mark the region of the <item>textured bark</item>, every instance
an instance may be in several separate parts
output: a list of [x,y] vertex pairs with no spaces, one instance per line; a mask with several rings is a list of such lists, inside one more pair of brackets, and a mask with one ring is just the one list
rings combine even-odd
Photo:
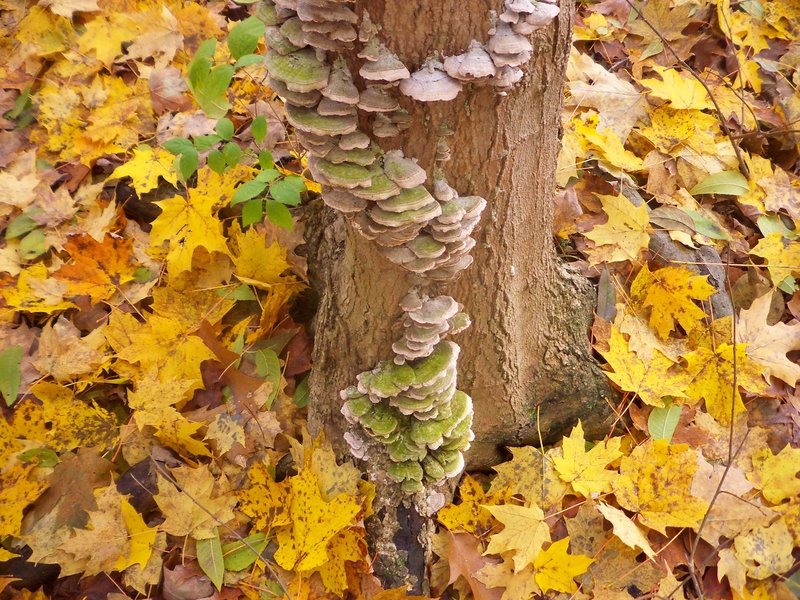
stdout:
[[[556,161],[563,77],[570,44],[572,5],[564,1],[558,22],[534,36],[535,52],[524,80],[503,97],[490,87],[466,89],[453,102],[424,104],[402,101],[413,117],[413,128],[383,147],[400,147],[431,172],[439,126],[446,125],[454,133],[448,139],[453,159],[444,165],[448,181],[461,195],[483,195],[489,203],[476,236],[475,263],[453,283],[434,285],[393,265],[330,210],[320,207],[307,227],[313,282],[321,295],[315,326],[315,348],[310,423],[313,430],[326,429],[331,440],[338,441],[347,425],[339,412],[338,391],[355,382],[356,375],[391,355],[390,346],[399,333],[399,299],[415,284],[432,294],[445,292],[464,304],[474,326],[454,339],[463,348],[459,362],[459,388],[473,396],[476,440],[466,459],[471,467],[487,467],[499,461],[502,446],[551,441],[580,417],[589,432],[605,433],[608,429],[610,388],[590,356],[587,342],[593,304],[591,285],[562,267],[556,257],[551,234],[551,205]],[[358,1],[382,27],[381,37],[412,70],[435,51],[451,54],[462,52],[473,38],[485,40],[490,23],[488,10],[501,10],[501,2],[466,0],[455,4],[446,0]],[[400,500],[390,498],[383,524],[415,533],[424,528],[424,523],[402,522],[404,512],[391,510]],[[408,574],[386,575],[388,569],[379,569],[390,583],[402,581]],[[380,480],[380,464],[367,465],[373,477]],[[417,535],[420,551],[424,551],[424,536]],[[385,531],[376,535],[388,542],[391,535]],[[403,557],[380,557],[391,564]]]

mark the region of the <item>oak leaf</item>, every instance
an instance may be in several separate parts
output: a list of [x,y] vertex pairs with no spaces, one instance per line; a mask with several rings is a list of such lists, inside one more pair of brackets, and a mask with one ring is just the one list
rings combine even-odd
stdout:
[[715,288],[706,281],[706,276],[696,274],[685,267],[667,267],[651,272],[645,264],[637,275],[631,287],[631,301],[633,305],[649,314],[649,323],[662,339],[667,339],[678,323],[686,332],[692,329],[706,316],[704,311],[693,302],[697,300],[706,300],[716,292]]
[[634,206],[627,198],[620,194],[616,196],[598,194],[603,210],[609,218],[605,224],[598,225],[585,234],[586,238],[594,242],[594,247],[586,250],[591,264],[594,265],[603,262],[611,262],[637,260],[640,252],[649,245],[649,220],[647,208],[644,204],[638,207]]
[[604,442],[599,442],[587,451],[582,424],[580,420],[572,431],[569,437],[564,437],[562,444],[562,456],[552,458],[555,468],[562,480],[570,484],[575,491],[586,498],[592,498],[611,489],[611,483],[618,474],[605,468],[624,454],[620,450],[621,438],[612,438]]
[[665,440],[649,440],[633,450],[630,455],[622,458],[620,466],[620,476],[616,482],[614,493],[620,505],[624,508],[638,513],[643,524],[665,535],[666,527],[680,527],[697,528],[704,515],[709,503],[690,494],[692,481],[698,466],[698,453],[684,444],[669,445]]
[[570,538],[566,537],[560,540],[551,543],[548,548],[540,553],[534,561],[535,580],[544,592],[552,590],[568,593],[575,593],[579,588],[573,579],[586,572],[595,559],[580,554],[574,555],[567,552]]
[[528,506],[506,505],[483,505],[487,510],[504,525],[503,530],[492,535],[485,554],[501,554],[505,552],[513,552],[514,572],[518,573],[533,562],[542,549],[544,543],[550,541],[550,528],[544,520],[544,512],[533,502]]
[[790,325],[779,322],[772,325],[767,323],[773,293],[771,291],[754,300],[749,309],[740,311],[736,332],[737,342],[746,344],[745,353],[755,362],[766,368],[765,376],[774,376],[794,386],[800,377],[800,366],[786,357],[789,352],[800,349],[800,324],[796,323]]

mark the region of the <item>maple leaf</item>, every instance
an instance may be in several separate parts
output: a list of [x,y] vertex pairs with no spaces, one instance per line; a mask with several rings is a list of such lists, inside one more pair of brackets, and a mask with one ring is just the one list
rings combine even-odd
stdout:
[[498,533],[492,535],[485,554],[501,554],[505,552],[513,552],[514,572],[518,573],[533,562],[541,550],[544,543],[550,541],[550,535],[549,526],[545,523],[543,510],[532,502],[529,506],[505,505],[483,505],[487,510],[504,525],[504,529]]
[[322,496],[315,476],[309,469],[303,468],[299,474],[291,479],[291,489],[292,499],[289,511],[292,525],[277,530],[277,539],[279,547],[275,554],[275,560],[283,569],[295,569],[299,571],[310,571],[322,565],[328,560],[327,544],[339,531],[350,525],[361,509],[361,504],[355,498],[345,494],[338,495],[331,502],[326,502]]
[[750,532],[739,535],[734,541],[734,548],[738,559],[746,568],[748,575],[755,579],[764,579],[772,575],[782,575],[791,569],[794,562],[792,556],[793,542],[792,537],[783,518],[780,518],[771,525],[766,527],[755,527]]
[[697,275],[686,267],[665,267],[652,272],[645,264],[637,275],[631,287],[631,301],[633,305],[650,313],[649,323],[662,339],[667,339],[678,323],[687,332],[694,328],[700,320],[706,316],[704,311],[694,304],[694,300],[708,300],[717,290],[707,282],[705,275]]
[[503,587],[501,600],[534,600],[541,591],[534,577],[534,570],[532,566],[527,567],[518,573],[514,571],[513,560],[507,558],[496,564],[488,564],[474,574],[475,579],[490,588]]
[[560,505],[563,497],[567,491],[567,486],[559,477],[552,459],[557,451],[552,449],[544,453],[536,447],[529,447],[509,448],[512,455],[512,460],[493,467],[497,474],[493,480],[489,491],[491,495],[501,496],[509,491],[522,496],[529,502],[533,502],[547,510]]
[[780,286],[785,280],[789,280],[794,285],[793,276],[800,274],[800,241],[784,239],[780,232],[772,232],[761,238],[754,248],[750,250],[750,254],[765,259],[771,279],[776,286]]
[[[4,506],[0,514],[0,536],[19,536],[25,508],[37,499],[47,487],[47,482],[37,478],[34,474],[35,464],[25,464],[15,460],[10,466],[5,460],[0,476],[0,505]],[[0,422],[0,430],[5,429],[4,425]],[[7,432],[1,431],[4,437]]]
[[637,393],[646,404],[658,407],[664,407],[663,399],[667,397],[687,398],[685,391],[689,381],[685,372],[677,367],[675,363],[658,350],[652,349],[652,358],[645,360],[629,349],[629,343],[617,328],[613,325],[609,342],[609,350],[600,352],[615,372],[606,375],[623,390]]
[[179,536],[189,535],[195,539],[206,539],[214,537],[213,529],[219,525],[226,523],[234,518],[233,508],[236,503],[236,498],[230,491],[230,486],[224,475],[219,479],[215,479],[209,469],[204,466],[193,468],[187,465],[183,465],[170,470],[170,479],[158,472],[158,493],[153,497],[166,519],[161,525],[161,529],[172,535]]
[[141,195],[154,189],[158,186],[158,177],[162,178],[173,185],[177,185],[177,173],[173,167],[173,163],[175,158],[173,154],[160,148],[154,149],[146,145],[141,145],[133,149],[133,158],[116,168],[110,175],[108,179],[130,177],[132,181],[132,185],[137,194]]
[[286,260],[287,250],[275,242],[267,246],[263,235],[254,228],[248,228],[245,232],[241,231],[237,222],[231,227],[230,236],[236,277],[242,282],[267,291],[277,284],[287,285],[297,281],[294,276],[281,276],[290,266]]
[[596,152],[599,165],[611,173],[621,173],[639,171],[643,166],[642,160],[633,153],[624,148],[623,142],[613,130],[601,128],[598,114],[584,114],[573,119],[572,124],[575,133],[587,148]]
[[650,125],[639,127],[638,132],[664,154],[675,156],[683,149],[689,149],[700,155],[713,155],[717,154],[716,137],[719,133],[719,123],[717,118],[698,110],[677,110],[665,105],[650,112]]
[[594,562],[593,558],[581,555],[572,555],[567,552],[570,538],[566,537],[560,540],[551,543],[548,548],[540,553],[534,561],[535,580],[544,592],[551,590],[574,594],[579,588],[573,579],[586,572],[589,566]]
[[106,344],[101,328],[96,329],[83,338],[80,330],[69,321],[63,318],[59,318],[49,327],[44,327],[40,336],[38,350],[33,362],[36,369],[44,375],[49,375],[59,382],[69,381],[81,376],[90,374],[96,371],[104,361],[105,356],[102,350]]
[[763,448],[753,454],[752,459],[754,471],[747,475],[761,491],[765,499],[772,504],[778,504],[787,499],[791,499],[800,496],[800,479],[797,475],[800,470],[800,449],[786,445],[777,455],[773,455],[769,448]]
[[649,558],[654,559],[656,555],[649,542],[646,536],[638,526],[622,511],[612,506],[602,503],[598,503],[597,509],[612,525],[614,533],[624,544],[631,548],[641,548]]
[[698,453],[684,444],[669,444],[664,440],[649,440],[633,450],[630,455],[622,458],[620,466],[620,476],[616,481],[614,493],[620,505],[624,508],[638,513],[643,524],[665,535],[666,527],[682,527],[697,528],[705,513],[708,503],[691,495],[691,484],[698,465]]
[[667,69],[654,64],[653,68],[662,79],[642,79],[638,81],[650,90],[650,95],[667,100],[673,109],[713,109],[714,105],[711,101],[706,90],[698,80],[689,76],[685,76],[675,69]]
[[122,47],[123,43],[133,40],[139,35],[139,29],[133,22],[128,14],[112,14],[102,18],[96,18],[89,21],[84,24],[85,29],[78,39],[78,47],[81,52],[89,56],[93,55],[107,67],[111,67],[115,59],[123,54]]
[[326,589],[341,598],[349,588],[348,583],[347,562],[356,563],[363,562],[367,550],[364,528],[349,527],[340,531],[328,542],[327,549],[328,560],[312,571],[319,574]]
[[201,194],[195,189],[190,189],[188,198],[178,195],[166,200],[154,203],[163,210],[152,224],[151,239],[152,248],[156,249],[164,242],[168,243],[166,258],[170,273],[175,274],[190,270],[192,266],[192,256],[196,248],[201,247],[211,252],[217,252],[224,255],[229,255],[225,236],[222,231],[222,224],[214,215],[212,210],[218,202],[218,198]]
[[246,515],[252,518],[252,528],[256,531],[268,531],[273,528],[292,524],[288,508],[291,502],[290,498],[291,490],[289,479],[278,482],[274,481],[268,470],[268,466],[261,461],[256,461],[250,465],[247,472],[249,485],[237,491],[240,504],[239,509]]
[[609,464],[623,455],[620,450],[621,438],[612,438],[605,442],[596,444],[587,452],[582,424],[579,419],[578,424],[574,427],[569,437],[564,437],[562,444],[562,456],[552,458],[555,468],[562,480],[571,484],[574,490],[586,498],[594,497],[611,489],[611,483],[618,474],[605,469]]
[[484,584],[476,575],[480,570],[493,566],[492,562],[481,554],[480,541],[472,535],[465,533],[458,533],[446,532],[446,550],[442,557],[447,563],[449,574],[448,584],[453,584],[461,577],[467,584],[472,595],[475,600],[501,600],[502,590],[490,590],[486,587],[498,587],[493,585]]
[[47,7],[55,14],[72,19],[74,12],[92,12],[101,10],[96,0],[39,0],[39,5]]
[[736,334],[738,342],[746,344],[745,353],[755,362],[766,368],[765,377],[774,376],[794,386],[800,377],[800,366],[786,357],[789,352],[800,349],[800,323],[790,325],[778,322],[773,325],[766,323],[773,294],[771,291],[753,301],[749,309],[740,311]]
[[507,488],[494,493],[487,494],[479,482],[468,474],[465,474],[459,487],[460,503],[454,504],[450,503],[439,510],[436,517],[448,530],[455,532],[461,531],[480,536],[499,525],[490,512],[481,505],[496,504],[503,504],[510,500],[512,491]]
[[766,198],[764,202],[766,209],[776,212],[783,211],[796,221],[800,218],[800,181],[796,178],[790,178],[789,174],[779,167],[776,167],[774,175],[763,177],[757,181],[759,185],[763,190]]
[[724,426],[730,424],[731,419],[746,411],[740,394],[739,386],[753,393],[762,392],[766,387],[760,368],[746,355],[746,348],[744,344],[735,344],[736,366],[734,370],[734,346],[727,343],[720,343],[714,348],[702,346],[685,355],[690,382],[686,389],[687,396],[696,401],[705,400],[706,411]]
[[36,263],[29,267],[21,270],[18,277],[16,288],[8,286],[1,290],[8,306],[19,312],[40,313],[50,314],[63,311],[76,306],[71,302],[63,299],[68,287],[64,283],[48,276],[47,267],[41,263]]
[[601,262],[612,262],[630,260],[636,260],[642,250],[649,245],[649,219],[646,205],[635,207],[629,200],[622,195],[615,196],[598,194],[603,210],[608,216],[607,223],[596,226],[584,235],[596,245],[586,251],[590,259],[590,264],[597,264]]

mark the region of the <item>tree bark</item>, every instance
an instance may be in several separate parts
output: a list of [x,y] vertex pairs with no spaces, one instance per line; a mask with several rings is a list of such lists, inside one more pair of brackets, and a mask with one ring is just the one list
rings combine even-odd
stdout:
[[[444,124],[454,133],[448,139],[453,159],[444,165],[446,179],[462,195],[480,195],[489,200],[476,236],[475,263],[455,281],[437,285],[397,267],[377,253],[372,243],[360,237],[339,215],[320,206],[307,225],[312,282],[321,295],[315,323],[314,369],[311,380],[310,424],[313,431],[326,430],[329,438],[345,453],[341,439],[348,426],[341,415],[338,391],[354,383],[356,375],[391,355],[391,343],[399,336],[399,299],[415,284],[432,294],[447,293],[465,305],[474,325],[454,339],[462,348],[459,364],[459,387],[474,398],[476,440],[467,455],[469,467],[484,468],[500,462],[502,446],[552,441],[580,418],[588,432],[604,435],[610,425],[612,391],[590,355],[588,336],[594,301],[590,284],[558,263],[552,238],[551,221],[563,78],[570,46],[572,2],[562,2],[560,17],[548,28],[533,35],[534,52],[524,79],[503,97],[490,86],[467,88],[453,101],[422,104],[404,99],[401,104],[412,114],[412,128],[382,147],[401,148],[431,173],[439,128]],[[368,10],[373,21],[381,25],[381,39],[413,70],[433,53],[456,54],[465,50],[471,39],[486,40],[490,10],[501,10],[500,2],[465,0],[456,4],[445,0],[407,1],[359,0],[358,11]],[[395,527],[403,527],[404,512],[411,508],[387,488],[385,507]],[[410,579],[400,571],[383,577],[391,583]],[[391,533],[384,532],[384,541],[391,546]],[[392,511],[391,503],[402,505],[400,511]],[[384,564],[384,575],[393,568]]]

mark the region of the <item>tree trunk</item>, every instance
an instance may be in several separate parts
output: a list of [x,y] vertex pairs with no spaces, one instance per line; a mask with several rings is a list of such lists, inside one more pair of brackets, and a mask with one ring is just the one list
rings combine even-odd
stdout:
[[[340,413],[339,390],[353,384],[358,373],[391,356],[391,343],[398,337],[400,309],[398,303],[411,286],[418,285],[432,295],[444,292],[461,302],[474,321],[471,328],[454,339],[462,348],[458,367],[459,387],[473,397],[475,441],[467,456],[469,467],[484,468],[499,462],[501,446],[552,441],[580,417],[588,431],[603,435],[608,430],[610,388],[589,354],[588,335],[594,302],[590,284],[558,263],[551,234],[552,202],[564,72],[570,47],[572,4],[564,1],[559,18],[545,30],[534,34],[534,56],[527,66],[525,78],[503,97],[490,86],[467,88],[452,102],[419,103],[405,99],[400,102],[412,114],[412,127],[383,148],[402,148],[431,174],[439,128],[444,124],[454,133],[448,139],[453,159],[444,165],[447,181],[462,195],[481,195],[489,201],[475,236],[474,263],[456,281],[437,285],[395,266],[332,211],[321,206],[307,227],[313,282],[321,297],[315,324],[314,368],[311,381],[310,423],[313,431],[326,430],[329,438],[344,452],[340,441],[348,426]],[[465,0],[456,4],[445,0],[407,1],[359,0],[357,12],[367,9],[373,21],[381,26],[381,39],[413,70],[435,51],[450,55],[462,52],[473,38],[484,41],[490,25],[489,10],[501,10],[500,2]],[[399,584],[415,573],[420,584],[423,564],[409,564],[410,556],[423,550],[418,534],[426,524],[389,484],[379,481],[378,514],[385,527],[377,535],[381,553],[376,567],[388,584]],[[371,463],[368,469],[377,480],[382,466]],[[413,533],[402,539],[396,536],[398,529]]]

